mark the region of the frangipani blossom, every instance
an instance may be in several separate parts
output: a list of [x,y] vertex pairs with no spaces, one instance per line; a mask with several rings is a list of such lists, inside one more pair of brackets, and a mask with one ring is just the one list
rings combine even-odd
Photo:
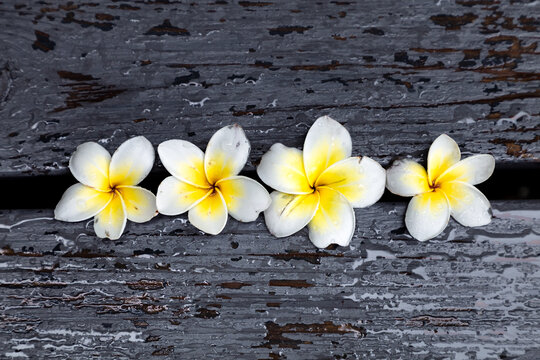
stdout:
[[398,160],[387,171],[387,187],[392,193],[402,196],[414,196],[407,208],[405,219],[406,226],[410,234],[419,241],[425,241],[437,236],[446,228],[450,215],[463,226],[480,226],[488,224],[491,220],[490,204],[486,197],[473,185],[483,182],[489,178],[494,171],[495,161],[493,156],[486,154],[476,155],[460,160],[461,155],[457,143],[447,135],[443,134],[434,141],[429,150],[427,164],[427,171],[419,164],[410,160]]
[[139,136],[130,139],[120,145],[112,157],[107,150],[97,143],[93,142],[84,143],[78,147],[70,158],[69,167],[75,178],[80,182],[68,188],[63,195],[54,212],[56,219],[71,222],[77,222],[94,217],[94,228],[97,236],[101,238],[118,239],[124,231],[127,219],[139,223],[146,222],[156,215],[156,200],[154,194],[143,188],[137,186],[148,174],[152,168],[155,156],[151,143],[145,137]]
[[264,187],[254,180],[238,175],[246,163],[250,150],[250,144],[241,127],[235,124],[218,130],[209,141],[205,153],[192,143],[182,140],[168,140],[159,145],[158,152],[163,165],[173,175],[163,180],[158,189],[157,196],[157,207],[160,213],[167,215],[178,215],[187,211],[190,223],[204,232],[215,235],[220,233],[225,226],[229,214],[238,221],[247,222],[253,221],[258,217],[259,213],[267,208],[272,200]]
[[271,194],[272,203],[265,213],[265,221],[270,232],[277,237],[285,237],[293,234],[308,225],[310,239],[315,246],[324,248],[333,243],[346,247],[350,242],[355,230],[355,215],[353,207],[366,207],[372,205],[382,196],[385,186],[385,170],[375,161],[367,157],[351,157],[352,147],[351,137],[346,129],[336,121],[326,115],[316,120],[306,136],[303,151],[276,143],[270,149],[262,158],[257,170],[259,177],[268,185],[277,190]]

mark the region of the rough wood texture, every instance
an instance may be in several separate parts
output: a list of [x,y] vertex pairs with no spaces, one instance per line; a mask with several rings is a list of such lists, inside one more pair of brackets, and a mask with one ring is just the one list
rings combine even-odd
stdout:
[[[539,160],[540,81],[538,1],[467,0],[409,1],[185,1],[161,0],[78,2],[0,0],[0,179],[3,185],[27,180],[43,193],[50,182],[68,180],[66,167],[70,155],[82,141],[98,141],[112,151],[129,137],[144,134],[155,145],[169,138],[184,138],[203,148],[218,128],[236,121],[244,127],[253,147],[246,171],[250,172],[274,141],[301,148],[307,129],[318,116],[328,114],[345,124],[353,136],[354,154],[370,156],[387,166],[394,157],[407,156],[422,160],[431,142],[444,131],[456,139],[465,154],[492,153],[500,167],[531,174]],[[493,223],[475,230],[452,223],[439,238],[422,244],[408,236],[403,224],[405,203],[382,203],[357,212],[357,231],[350,247],[314,250],[304,231],[283,240],[270,237],[262,219],[246,225],[230,220],[221,236],[203,236],[182,217],[158,217],[145,224],[130,224],[119,242],[96,239],[90,222],[71,224],[52,221],[52,210],[0,210],[0,358],[177,358],[340,359],[371,358],[410,359],[540,359],[540,200],[494,203]],[[154,169],[154,179],[164,172]]]
[[308,2],[240,1],[217,1],[209,2],[152,1],[116,2],[3,1],[0,5],[0,117],[4,126],[0,149],[0,175],[64,174],[70,153],[83,141],[96,140],[112,149],[131,136],[145,134],[155,145],[168,138],[187,138],[203,148],[214,130],[236,121],[245,128],[253,146],[248,171],[273,142],[280,141],[292,146],[301,146],[308,127],[319,115],[328,114],[346,124],[354,138],[355,153],[368,155],[386,165],[394,156],[422,157],[433,138],[446,131],[460,143],[465,154],[490,152],[500,163],[531,164],[539,159],[538,135],[540,86],[537,1],[461,0],[398,2],[391,0]]
[[50,221],[51,211],[4,211],[0,213],[1,278],[0,283],[0,357],[91,358],[142,358],[161,355],[184,359],[207,358],[311,359],[398,358],[492,359],[499,358],[537,359],[539,354],[540,300],[540,201],[494,203],[494,219],[490,225],[477,229],[465,228],[453,222],[437,240],[421,243],[411,239],[403,229],[404,204],[379,204],[357,212],[357,231],[350,247],[316,251],[310,244],[305,231],[285,239],[274,239],[266,232],[262,219],[247,225],[230,220],[222,236],[202,235],[181,217],[176,219],[160,216],[145,224],[130,223],[123,238],[116,242],[95,239],[91,226]]

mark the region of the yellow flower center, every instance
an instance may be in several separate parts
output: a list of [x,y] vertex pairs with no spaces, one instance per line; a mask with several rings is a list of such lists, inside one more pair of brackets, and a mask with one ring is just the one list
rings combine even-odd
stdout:
[[441,184],[437,182],[437,179],[434,180],[436,181],[432,182],[434,183],[428,182],[429,184],[429,188],[430,186],[431,191],[435,191],[440,188]]

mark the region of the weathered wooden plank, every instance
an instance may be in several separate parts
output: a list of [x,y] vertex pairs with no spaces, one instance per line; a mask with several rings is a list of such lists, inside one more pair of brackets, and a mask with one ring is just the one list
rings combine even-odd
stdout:
[[[371,156],[386,165],[395,156],[422,157],[432,140],[442,132],[450,133],[461,145],[465,154],[492,152],[500,163],[529,164],[538,160],[539,96],[538,20],[535,1],[427,1],[403,2],[372,0],[366,1],[302,2],[265,2],[227,1],[205,2],[141,1],[131,4],[112,2],[73,3],[28,1],[0,3],[0,44],[0,117],[5,129],[0,139],[0,175],[64,174],[70,153],[83,141],[96,140],[113,149],[128,137],[144,133],[155,145],[172,137],[185,138],[204,148],[214,130],[236,121],[244,127],[253,145],[248,171],[274,142],[278,141],[300,147],[308,127],[319,116],[326,113],[345,123],[354,138],[354,152]],[[511,121],[504,121],[522,111],[527,114]]]
[[453,222],[438,239],[423,243],[410,239],[403,227],[404,204],[384,203],[357,211],[357,230],[350,247],[317,250],[311,246],[305,230],[286,239],[274,239],[266,232],[263,220],[245,224],[231,220],[220,237],[203,235],[186,222],[185,216],[175,218],[160,216],[145,224],[130,223],[122,240],[115,242],[95,238],[90,223],[67,224],[50,220],[51,210],[13,210],[0,212],[0,331],[1,357],[134,358],[163,355],[177,358],[226,357],[278,359],[303,358],[471,358],[482,359],[507,358],[534,359],[539,355],[538,330],[540,323],[540,201],[494,202],[494,218],[490,225],[476,229],[465,228]]

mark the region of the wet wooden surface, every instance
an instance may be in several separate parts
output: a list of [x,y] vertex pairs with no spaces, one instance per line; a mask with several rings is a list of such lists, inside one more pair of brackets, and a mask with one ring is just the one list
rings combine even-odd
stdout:
[[251,161],[257,160],[276,140],[300,147],[308,127],[319,116],[326,113],[345,124],[354,136],[354,152],[368,155],[386,165],[393,157],[407,155],[418,159],[436,136],[445,131],[455,138],[466,153],[492,153],[500,163],[529,163],[538,161],[540,75],[538,71],[538,3],[533,1],[466,0],[414,1],[396,5],[396,1],[263,2],[230,0],[202,2],[154,1],[84,3],[3,1],[0,5],[1,44],[0,63],[0,117],[5,126],[0,149],[1,175],[67,174],[68,158],[79,143],[92,139],[114,148],[131,136],[145,134],[155,145],[174,136],[186,138],[203,148],[213,132],[232,121],[243,125],[253,145]]
[[[311,2],[251,1],[124,1],[69,2],[51,1],[0,1],[0,183],[14,185],[39,199],[36,190],[48,185],[74,182],[66,168],[71,153],[83,141],[98,141],[111,151],[132,135],[145,135],[154,145],[171,138],[183,138],[204,148],[212,133],[235,121],[244,127],[253,148],[245,171],[252,175],[259,158],[275,141],[300,148],[308,128],[318,116],[328,114],[344,124],[353,136],[354,155],[368,155],[386,166],[396,157],[407,156],[423,162],[430,143],[443,132],[457,140],[464,155],[489,152],[496,157],[497,167],[528,179],[538,177],[540,97],[538,1],[473,0],[396,2],[388,0]],[[385,202],[357,211],[357,230],[350,247],[315,250],[304,231],[283,240],[270,237],[262,218],[245,225],[231,219],[221,236],[204,236],[185,221],[187,217],[158,217],[145,224],[128,224],[125,235],[117,242],[96,239],[90,222],[69,224],[52,221],[52,209],[0,209],[0,358],[138,358],[158,356],[169,358],[348,359],[363,358],[538,359],[540,318],[540,204],[539,200],[493,201],[494,217],[492,224],[474,230],[452,223],[439,238],[423,244],[412,240],[403,225],[406,201]],[[165,176],[158,161],[151,177]],[[508,176],[507,188],[518,187],[516,177]],[[2,197],[13,195],[13,188],[4,186]],[[56,190],[42,190],[54,197]]]
[[357,211],[357,230],[350,247],[318,251],[310,245],[306,230],[286,239],[275,239],[266,231],[263,219],[247,224],[231,220],[220,237],[203,235],[182,218],[174,220],[161,216],[143,224],[129,223],[125,234],[119,242],[96,240],[91,226],[85,227],[83,223],[68,226],[50,219],[52,211],[1,211],[0,216],[0,241],[2,260],[0,287],[2,356],[65,358],[141,358],[153,355],[166,355],[178,358],[235,358],[283,359],[426,358],[484,359],[507,358],[535,359],[540,352],[538,341],[540,272],[540,201],[494,203],[494,219],[490,225],[477,229],[465,228],[453,222],[436,240],[420,243],[408,236],[403,226],[405,204],[383,203]]

